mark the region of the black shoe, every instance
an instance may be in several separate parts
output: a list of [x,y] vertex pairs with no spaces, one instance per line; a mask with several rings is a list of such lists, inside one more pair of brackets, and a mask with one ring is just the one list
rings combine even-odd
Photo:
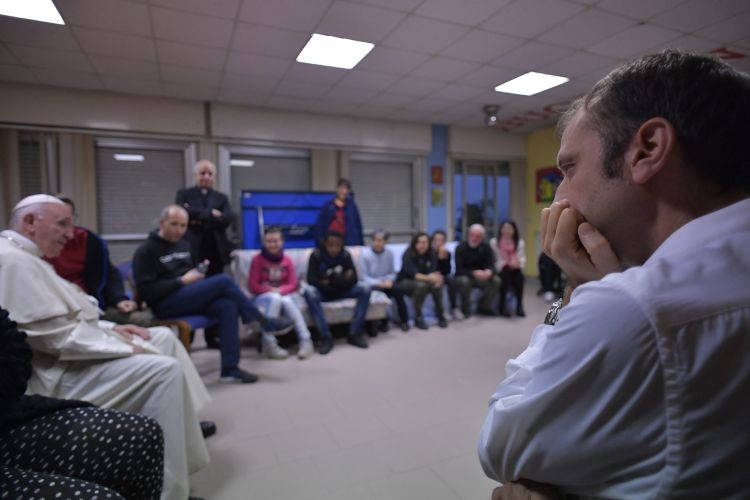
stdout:
[[278,336],[285,334],[292,330],[294,325],[292,321],[288,319],[283,317],[273,319],[267,318],[261,325],[263,332],[271,335]]
[[219,337],[219,333],[215,331],[211,331],[211,329],[204,330],[204,335],[206,343],[206,347],[209,349],[220,349]]
[[333,342],[332,338],[328,337],[330,338],[323,338],[321,343],[318,349],[318,353],[322,355],[325,355],[329,353],[333,348]]
[[448,323],[444,317],[440,317],[438,320],[438,324],[440,328],[447,328],[448,324]]
[[420,329],[425,330],[429,328],[427,324],[425,322],[423,317],[418,317],[416,318],[415,319],[415,326]]
[[222,369],[220,380],[220,382],[227,383],[240,383],[245,384],[254,383],[258,381],[258,377],[251,373],[243,370],[238,367],[234,367],[226,370]]
[[504,308],[500,308],[498,312],[498,316],[509,318],[511,317],[511,314]]
[[204,438],[208,438],[216,433],[217,429],[215,422],[211,421],[201,421],[200,424],[201,431]]
[[384,333],[388,332],[390,329],[389,321],[387,318],[382,320],[381,321],[378,327],[379,332]]
[[469,319],[471,316],[471,312],[470,308],[462,308],[461,311],[464,317],[464,319]]
[[497,313],[496,312],[489,309],[481,309],[477,312],[482,315],[484,316],[491,317],[496,317],[497,315]]
[[400,329],[404,332],[406,332],[410,330],[410,326],[408,322],[409,321],[405,321],[400,324]]
[[516,310],[516,316],[521,317],[526,317],[526,315],[524,310],[522,307],[518,307]]
[[348,339],[348,343],[357,347],[364,349],[368,348],[368,345],[361,333],[350,335]]
[[366,325],[365,330],[368,336],[372,338],[376,337],[378,334],[378,326],[374,323],[376,322],[368,322]]

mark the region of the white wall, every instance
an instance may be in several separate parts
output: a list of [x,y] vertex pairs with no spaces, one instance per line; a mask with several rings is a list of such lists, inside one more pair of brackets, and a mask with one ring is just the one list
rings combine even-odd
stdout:
[[459,127],[451,126],[449,130],[449,156],[468,159],[502,159],[506,160],[517,159],[524,159],[526,155],[526,135],[506,133],[493,128],[481,128]]

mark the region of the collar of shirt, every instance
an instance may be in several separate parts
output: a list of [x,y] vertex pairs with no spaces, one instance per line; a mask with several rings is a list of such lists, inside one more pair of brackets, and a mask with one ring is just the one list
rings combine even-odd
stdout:
[[28,252],[33,254],[38,257],[42,257],[42,253],[38,246],[31,240],[17,232],[13,230],[5,230],[0,232],[0,236],[1,236],[16,244],[20,248]]

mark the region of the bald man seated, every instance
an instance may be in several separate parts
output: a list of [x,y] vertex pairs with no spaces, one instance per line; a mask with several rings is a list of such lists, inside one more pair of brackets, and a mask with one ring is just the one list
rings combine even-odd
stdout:
[[192,251],[191,245],[183,238],[188,226],[188,212],[180,205],[169,205],[162,210],[158,227],[137,250],[133,260],[133,273],[140,298],[150,306],[157,318],[171,318],[189,315],[203,315],[218,319],[220,333],[221,369],[220,381],[225,382],[254,383],[258,380],[257,376],[239,368],[240,348],[238,319],[244,324],[257,320],[266,334],[276,335],[290,331],[293,324],[286,318],[269,319],[265,317],[249,299],[225,273],[206,277],[206,261],[198,262]]
[[189,494],[189,475],[207,464],[209,459],[196,412],[207,404],[210,398],[187,353],[168,328],[143,328],[100,321],[96,299],[87,295],[76,285],[58,276],[53,267],[40,257],[56,257],[73,235],[73,216],[70,206],[50,195],[33,195],[20,201],[12,211],[10,229],[0,232],[0,303],[28,336],[28,341],[34,351],[32,376],[28,385],[28,393],[58,398],[84,400],[104,408],[144,414],[158,421],[162,429],[165,443],[163,499],[185,500]]

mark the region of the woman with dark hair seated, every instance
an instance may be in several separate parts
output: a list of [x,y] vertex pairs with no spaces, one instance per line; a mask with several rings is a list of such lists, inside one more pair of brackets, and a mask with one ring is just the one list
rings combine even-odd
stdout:
[[444,282],[443,276],[437,268],[437,261],[435,252],[430,246],[430,239],[428,234],[424,232],[419,232],[413,238],[409,247],[403,255],[402,265],[397,280],[406,295],[412,296],[415,310],[415,327],[426,330],[428,327],[424,320],[422,309],[425,298],[428,294],[432,295],[439,326],[443,328],[447,327],[442,300],[442,289]]
[[0,491],[14,498],[83,498],[157,500],[161,495],[163,479],[163,435],[157,422],[145,416],[97,408],[86,402],[24,395],[31,372],[32,351],[26,341],[26,334],[19,331],[6,310],[0,309]]

